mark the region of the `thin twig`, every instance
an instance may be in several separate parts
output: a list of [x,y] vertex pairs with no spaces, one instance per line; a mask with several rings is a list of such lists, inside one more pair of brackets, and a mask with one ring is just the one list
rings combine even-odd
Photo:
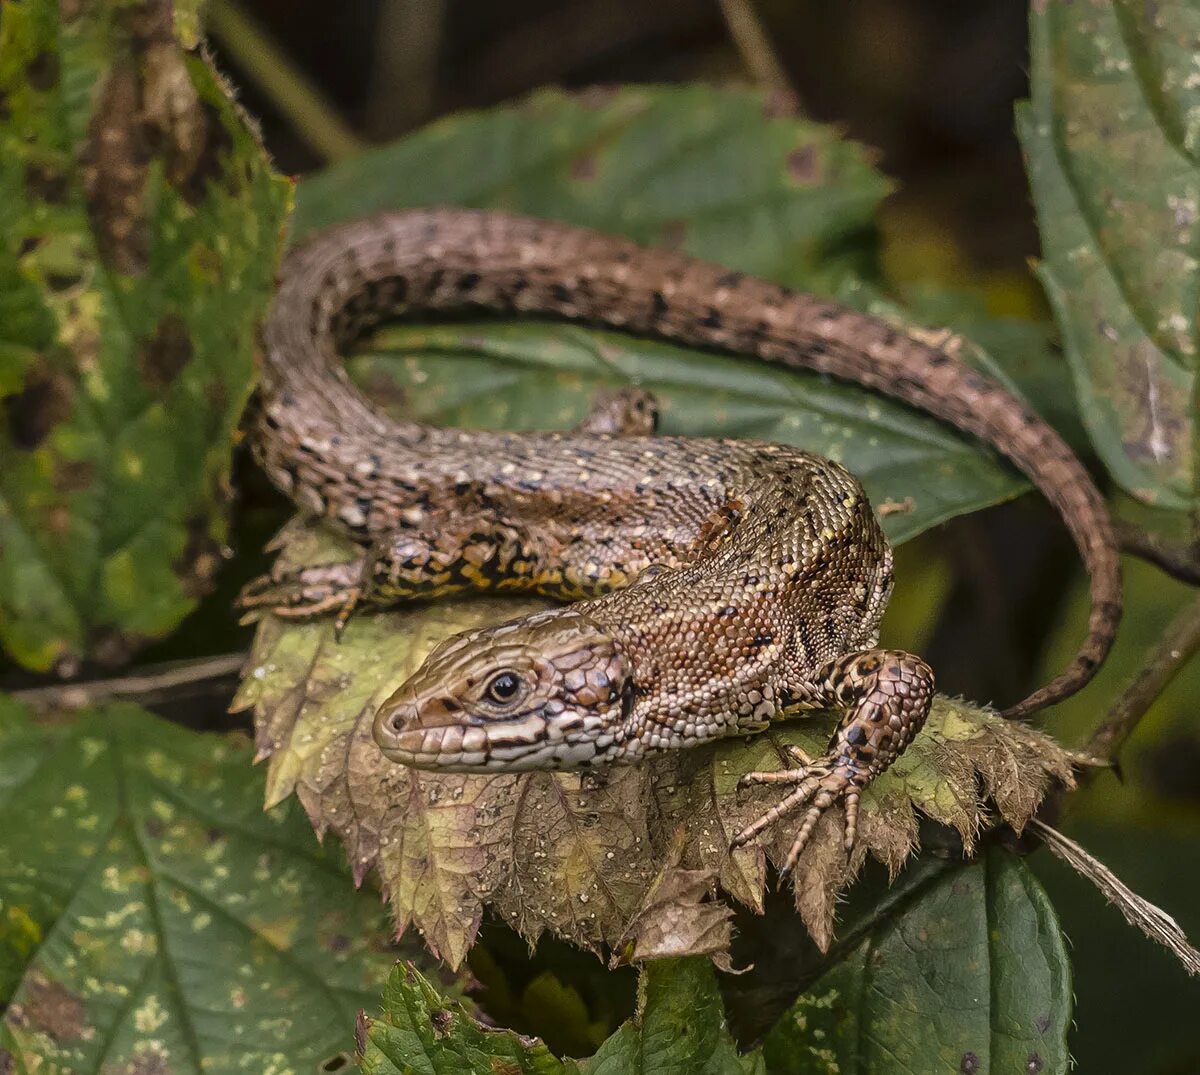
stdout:
[[1200,598],[1197,598],[1172,620],[1132,681],[1082,748],[1083,753],[1111,761],[1142,717],[1175,676],[1200,647]]
[[1055,855],[1074,869],[1079,875],[1092,882],[1110,903],[1117,907],[1126,921],[1176,956],[1190,975],[1200,974],[1200,953],[1189,942],[1183,930],[1169,914],[1133,892],[1107,867],[1078,844],[1042,821],[1035,818],[1027,826],[1036,832]]
[[721,11],[730,35],[746,67],[754,81],[766,89],[792,93],[791,82],[781,61],[750,0],[720,0]]
[[1116,527],[1118,539],[1123,550],[1155,565],[1174,578],[1194,586],[1200,586],[1200,559],[1196,549],[1167,542],[1155,535],[1127,522],[1117,522]]
[[233,653],[216,657],[174,662],[116,677],[13,691],[10,696],[38,709],[77,708],[119,698],[136,699],[145,703],[181,688],[216,680],[236,677],[246,660],[246,653]]
[[253,81],[292,126],[298,136],[325,160],[334,161],[351,156],[361,151],[365,146],[311,81],[258,24],[239,9],[233,0],[211,0],[206,9],[206,23],[222,47],[249,79]]

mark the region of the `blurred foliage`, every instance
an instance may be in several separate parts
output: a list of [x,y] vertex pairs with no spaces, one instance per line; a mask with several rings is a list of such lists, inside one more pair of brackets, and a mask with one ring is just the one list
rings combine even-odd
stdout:
[[120,665],[145,641],[174,628],[208,588],[225,552],[231,438],[253,381],[252,328],[267,306],[289,186],[272,172],[259,144],[193,40],[190,51],[176,43],[171,4],[59,6],[46,0],[12,1],[0,24],[0,483],[0,641],[17,660],[33,669],[72,671],[85,656]]

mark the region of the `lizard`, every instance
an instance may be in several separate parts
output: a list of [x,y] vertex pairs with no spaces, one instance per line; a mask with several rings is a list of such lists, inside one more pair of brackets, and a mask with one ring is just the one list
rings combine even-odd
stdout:
[[753,732],[804,710],[835,709],[842,715],[826,755],[815,760],[794,750],[792,768],[746,774],[742,784],[779,784],[785,794],[733,840],[740,847],[786,817],[804,812],[782,870],[792,868],[822,814],[841,803],[844,846],[853,848],[861,791],[896,759],[924,724],[934,696],[934,671],[917,655],[879,647],[879,622],[893,586],[891,550],[862,487],[843,467],[821,456],[772,442],[656,436],[654,398],[635,388],[609,396],[571,432],[506,432],[441,428],[387,417],[351,386],[340,357],[349,343],[386,318],[470,311],[564,318],[831,375],[906,402],[987,443],[1021,470],[1059,511],[1090,573],[1091,607],[1086,639],[1068,668],[1003,714],[1016,719],[1065,698],[1089,680],[1111,647],[1121,610],[1120,558],[1105,502],[1083,465],[1054,430],[1008,390],[941,347],[863,313],[678,253],[575,227],[491,211],[435,208],[384,213],[320,232],[288,253],[262,334],[262,380],[252,443],[268,476],[304,510],[333,526],[363,551],[352,561],[277,569],[245,588],[239,601],[251,619],[268,611],[290,618],[334,613],[339,633],[356,607],[470,592],[534,591],[564,603],[547,611],[446,639],[377,711],[372,734],[387,759],[425,770],[488,773],[601,766]]

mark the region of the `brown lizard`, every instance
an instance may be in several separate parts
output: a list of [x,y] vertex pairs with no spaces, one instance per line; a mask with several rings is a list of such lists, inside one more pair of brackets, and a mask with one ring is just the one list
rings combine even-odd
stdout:
[[755,730],[801,709],[836,708],[845,714],[826,756],[781,772],[751,773],[745,781],[784,784],[789,793],[735,839],[740,845],[789,813],[807,810],[785,868],[794,863],[822,812],[840,801],[845,807],[845,843],[853,844],[860,791],[895,759],[922,726],[934,694],[933,672],[918,656],[877,648],[879,622],[892,587],[891,553],[872,509],[854,476],[825,458],[778,444],[652,436],[653,402],[637,390],[611,396],[576,432],[550,433],[464,431],[395,421],[371,407],[346,378],[338,353],[363,330],[386,318],[472,309],[567,318],[826,373],[901,399],[985,441],[1011,460],[1057,506],[1090,572],[1092,605],[1086,641],[1068,670],[1006,712],[1014,718],[1060,700],[1088,681],[1110,648],[1122,605],[1118,553],[1105,504],[1086,471],[1053,429],[998,384],[943,350],[872,317],[692,258],[572,227],[489,212],[435,209],[385,214],[325,231],[288,255],[265,331],[262,398],[254,441],[268,474],[303,509],[327,521],[364,548],[361,560],[278,571],[248,587],[241,600],[249,611],[300,617],[336,611],[339,629],[355,606],[473,591],[532,590],[574,604],[447,640],[379,710],[373,732],[389,759],[432,770],[497,772],[617,763]]

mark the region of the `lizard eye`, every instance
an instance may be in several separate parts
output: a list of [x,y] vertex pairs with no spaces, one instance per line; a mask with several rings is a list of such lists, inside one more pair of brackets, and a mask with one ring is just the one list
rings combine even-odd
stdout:
[[485,689],[485,693],[489,700],[499,705],[509,704],[517,696],[522,684],[520,678],[512,671],[504,670],[494,675],[489,681]]

